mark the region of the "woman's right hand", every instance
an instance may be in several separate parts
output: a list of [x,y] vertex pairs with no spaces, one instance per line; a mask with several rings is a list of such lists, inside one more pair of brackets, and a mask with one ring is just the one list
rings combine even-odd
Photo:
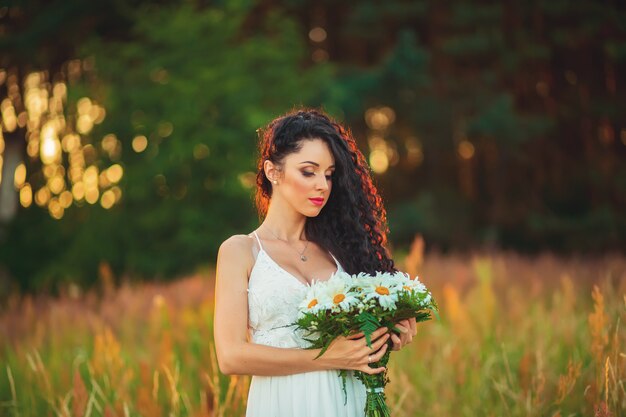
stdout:
[[371,368],[369,364],[380,360],[388,348],[387,340],[390,337],[386,327],[381,327],[374,331],[371,336],[371,348],[367,346],[363,331],[347,336],[339,336],[332,341],[326,351],[320,358],[324,358],[330,369],[348,369],[361,371],[368,374],[377,374],[385,371],[385,367]]

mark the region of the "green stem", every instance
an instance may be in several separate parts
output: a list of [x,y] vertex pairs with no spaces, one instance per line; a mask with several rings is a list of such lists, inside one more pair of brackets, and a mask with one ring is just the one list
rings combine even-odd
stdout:
[[[356,377],[363,382],[366,388],[366,391],[365,417],[390,417],[390,411],[386,403],[385,392],[374,392],[374,389],[379,388],[384,388],[389,381],[387,374],[386,368],[385,371],[381,373],[372,375],[356,371]],[[377,368],[382,366],[386,367],[390,357],[391,350],[391,340],[388,340],[388,349],[380,360],[369,365],[372,368]]]

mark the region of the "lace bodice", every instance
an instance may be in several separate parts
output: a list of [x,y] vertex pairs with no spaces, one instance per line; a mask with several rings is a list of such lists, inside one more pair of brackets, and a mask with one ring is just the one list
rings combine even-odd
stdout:
[[[254,234],[259,244],[259,251],[249,277],[248,288],[248,326],[252,342],[276,347],[295,348],[306,348],[310,343],[303,339],[303,333],[291,325],[297,320],[298,306],[304,298],[308,286],[281,267],[265,252],[255,231]],[[335,257],[331,254],[337,265],[337,271],[344,270]]]

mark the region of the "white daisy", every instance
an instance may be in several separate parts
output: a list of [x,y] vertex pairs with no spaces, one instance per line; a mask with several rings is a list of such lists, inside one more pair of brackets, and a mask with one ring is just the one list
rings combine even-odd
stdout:
[[390,310],[395,309],[398,298],[398,290],[396,282],[390,274],[377,271],[375,276],[371,276],[368,278],[363,277],[359,282],[363,291],[365,301],[374,300],[378,301],[379,305],[385,309]]
[[343,272],[334,275],[328,280],[324,282],[323,294],[326,299],[331,301],[331,311],[337,311],[341,310],[346,311],[350,311],[351,307],[357,304],[359,300],[358,300],[353,291],[351,291],[352,287],[352,279],[349,274]]
[[395,283],[396,288],[400,291],[414,291],[420,293],[427,292],[426,288],[419,280],[417,276],[415,278],[411,278],[409,274],[401,271],[399,271],[395,273],[394,272],[393,276]]
[[332,304],[330,299],[326,295],[325,288],[325,282],[317,282],[307,288],[305,298],[299,306],[300,312],[312,313],[316,313],[322,310],[330,308]]
[[432,299],[431,295],[429,292],[425,297],[423,301],[424,304],[427,305],[431,303]]
[[353,279],[353,286],[356,288],[361,289],[369,285],[369,281],[372,277],[372,276],[364,272],[359,272],[357,275],[353,276],[352,281]]
[[348,273],[344,271],[339,271],[335,273],[331,276],[331,277],[327,282],[340,280],[343,281],[348,291],[352,290],[357,285],[357,281],[355,276]]

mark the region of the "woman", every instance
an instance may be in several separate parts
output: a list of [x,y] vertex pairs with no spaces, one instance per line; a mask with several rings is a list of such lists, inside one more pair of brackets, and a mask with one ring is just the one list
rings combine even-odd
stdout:
[[396,351],[411,341],[416,332],[415,320],[404,320],[398,324],[401,334],[390,333],[387,328],[379,328],[372,334],[372,348],[368,347],[362,333],[336,338],[322,357],[315,359],[320,349],[304,349],[308,344],[290,324],[295,323],[298,307],[308,286],[315,280],[327,280],[336,271],[343,270],[352,273],[396,270],[384,247],[386,240],[386,212],[369,175],[369,168],[350,133],[319,110],[307,109],[289,113],[274,120],[262,131],[256,186],[256,204],[263,223],[249,235],[233,235],[218,248],[214,333],[219,367],[224,374],[252,374],[246,417],[363,416],[366,389],[350,372],[347,381],[347,402],[337,372],[342,369],[376,373],[384,372],[385,367],[371,368],[368,363],[378,361],[388,348],[390,338]]

